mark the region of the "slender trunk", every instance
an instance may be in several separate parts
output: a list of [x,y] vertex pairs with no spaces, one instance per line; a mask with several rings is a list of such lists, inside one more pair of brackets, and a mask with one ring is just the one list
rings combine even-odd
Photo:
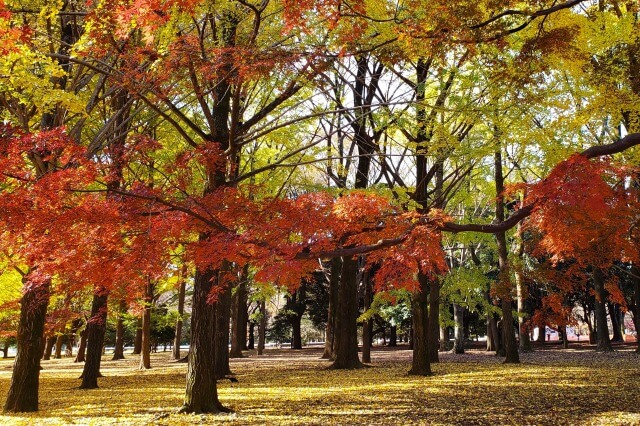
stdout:
[[178,312],[179,316],[176,321],[174,341],[172,355],[173,360],[180,360],[181,356],[180,351],[180,347],[182,340],[182,331],[184,320],[183,321],[185,299],[186,289],[186,282],[184,276],[179,286],[178,299]]
[[196,270],[194,281],[194,287],[191,322],[191,342],[188,360],[188,366],[186,383],[185,400],[179,412],[198,413],[217,413],[221,411],[227,411],[221,404],[218,399],[215,374],[211,374],[215,371],[215,359],[216,353],[214,344],[216,332],[216,303],[207,303],[212,288],[217,282],[217,271],[206,271]]
[[597,345],[596,350],[603,352],[609,352],[613,350],[611,346],[606,315],[606,292],[604,288],[604,278],[602,270],[594,266],[593,271],[593,279],[595,291],[595,312],[597,333],[596,334]]
[[390,333],[388,346],[391,347],[397,347],[397,326],[391,324],[390,329]]
[[139,369],[143,370],[151,368],[150,358],[151,350],[151,315],[153,300],[154,285],[149,279],[145,287],[145,292],[143,300],[144,305],[144,309],[142,317],[142,336],[141,353]]
[[44,342],[43,336],[46,317],[46,313],[50,295],[49,290],[50,283],[46,282],[39,285],[35,284],[27,285],[26,290],[21,300],[21,306],[17,337],[17,353],[15,358],[10,386],[4,408],[4,412],[32,412],[38,410],[38,400],[40,365]]
[[412,366],[409,372],[410,375],[415,375],[428,376],[432,375],[429,353],[429,341],[428,337],[429,331],[428,298],[429,278],[421,273],[418,274],[419,284],[419,288],[412,298],[412,321],[413,339]]
[[104,341],[104,337],[106,329],[107,309],[107,302],[108,294],[104,288],[95,288],[92,303],[91,317],[87,323],[87,349],[86,358],[81,378],[82,378],[81,389],[93,389],[98,387],[97,380],[101,376],[100,371],[101,358],[103,350]]
[[454,321],[455,325],[454,332],[454,347],[453,351],[457,354],[464,354],[464,332],[463,327],[464,307],[455,303],[453,304],[454,312]]
[[[514,273],[516,288],[518,319],[519,349],[522,352],[531,352],[532,348],[530,336],[530,325],[527,318],[528,314],[526,306],[526,302],[528,297],[529,291],[524,279],[521,267],[517,267]],[[522,237],[522,225],[520,222],[517,227],[516,238],[516,244],[514,250],[516,256],[520,259],[522,259],[524,255],[524,243]]]
[[50,336],[45,338],[45,344],[44,351],[42,357],[43,360],[50,360],[55,344],[56,340],[56,336]]
[[54,355],[55,359],[61,359],[62,357],[62,348],[64,341],[64,333],[63,335],[62,332],[56,336],[55,344],[55,348]]
[[3,354],[3,359],[7,359],[8,357],[8,353],[10,345],[8,340],[5,340],[3,344],[2,352]]
[[85,329],[81,331],[80,337],[80,341],[77,354],[75,359],[74,362],[85,362],[86,349],[87,345],[88,333],[86,326]]
[[358,263],[356,259],[350,258],[343,258],[342,270],[340,275],[339,294],[339,303],[336,321],[335,336],[335,359],[332,365],[332,369],[350,369],[361,368],[362,365],[358,357],[357,320],[358,313],[357,302],[357,277]]
[[[506,359],[504,363],[520,363],[519,357],[518,348],[515,338],[515,331],[513,325],[513,321],[511,295],[511,284],[509,276],[509,269],[506,236],[505,232],[497,232],[495,236],[498,249],[498,258],[500,274],[499,279],[499,296],[501,300],[503,314],[502,327],[502,335]],[[496,195],[496,219],[500,222],[505,221],[503,192],[504,190],[504,178],[502,172],[502,159],[501,150],[498,146],[494,156]]]
[[255,347],[255,321],[254,323],[253,321],[249,323],[248,336],[247,346],[247,350],[253,350]]
[[258,337],[257,354],[262,356],[265,348],[267,318],[266,303],[263,299],[260,304],[260,319],[258,327]]
[[539,325],[539,333],[537,338],[537,342],[540,343],[544,343],[546,340],[546,323],[543,322],[543,323]]
[[295,315],[290,317],[291,321],[292,329],[292,334],[291,349],[295,349],[297,350],[302,349],[301,325],[301,316]]
[[[363,335],[362,358],[362,362],[367,364],[371,363],[371,353],[372,333],[373,321],[371,318],[363,321]],[[365,312],[370,309],[372,298],[372,284],[368,272],[364,278],[364,306]]]
[[229,363],[229,334],[230,328],[231,306],[232,288],[231,284],[222,282],[226,273],[230,270],[231,265],[226,263],[219,272],[218,281],[218,285],[222,285],[226,287],[215,302],[216,308],[216,322],[215,347],[216,356],[215,357],[215,366],[214,373],[216,378],[219,379],[231,374]]
[[443,352],[448,350],[449,342],[449,332],[448,327],[444,326],[440,326],[442,327],[439,327],[439,341],[438,350],[439,352]]
[[335,330],[337,314],[339,287],[340,271],[342,267],[342,263],[340,258],[332,258],[331,263],[329,281],[329,299],[328,316],[326,326],[326,334],[324,350],[322,357],[324,359],[335,359]]
[[231,314],[232,318],[232,334],[230,358],[243,358],[242,350],[245,348],[246,338],[247,306],[246,277],[247,269],[246,273],[243,269],[243,273],[236,287],[235,294],[233,294],[232,305],[232,310]]
[[136,332],[135,336],[134,341],[133,355],[137,355],[141,354],[142,350],[142,342],[143,338],[142,333],[143,335],[142,324],[142,319],[141,317],[137,319],[136,324]]
[[429,280],[429,323],[428,321],[429,329],[428,335],[429,343],[429,355],[431,363],[439,363],[439,336],[440,332],[439,317],[440,304],[439,297],[439,282],[437,278],[433,278]]
[[608,311],[612,326],[613,330],[613,335],[611,341],[614,342],[623,342],[623,338],[620,325],[619,316],[619,310],[618,305],[611,303],[607,303]]
[[633,318],[634,318],[634,323],[636,334],[636,353],[640,354],[640,268],[634,267],[634,294],[635,310]]
[[562,345],[564,349],[568,349],[569,345],[568,344],[568,337],[566,329],[567,329],[566,325],[561,325],[563,326],[559,326],[559,330],[562,341]]
[[116,324],[116,332],[114,352],[112,360],[121,360],[125,358],[124,355],[124,316],[127,311],[127,304],[125,300],[121,298],[119,305],[119,309],[118,316]]

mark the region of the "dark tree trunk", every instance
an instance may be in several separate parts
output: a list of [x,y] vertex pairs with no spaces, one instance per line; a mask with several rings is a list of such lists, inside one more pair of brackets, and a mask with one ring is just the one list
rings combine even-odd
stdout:
[[114,352],[112,360],[120,360],[125,359],[124,354],[124,316],[127,311],[127,305],[126,300],[122,299],[119,304],[119,309],[118,316],[116,324],[116,334]]
[[454,321],[455,325],[454,330],[454,347],[453,351],[457,354],[464,354],[464,329],[463,322],[464,312],[465,308],[455,303],[453,304],[454,314]]
[[81,379],[82,377],[81,389],[93,389],[98,387],[97,378],[101,377],[100,370],[100,366],[106,328],[107,310],[107,302],[108,294],[105,289],[99,288],[95,288],[92,304],[91,317],[87,323],[87,343],[86,358]]
[[633,316],[635,329],[636,333],[636,353],[640,354],[640,268],[634,267],[634,293],[635,311]]
[[42,357],[43,360],[50,360],[51,357],[53,353],[54,345],[55,347],[56,337],[54,336],[49,336],[45,338],[45,344],[44,351]]
[[196,270],[194,281],[194,287],[191,322],[191,342],[188,360],[188,366],[186,384],[185,401],[179,412],[196,413],[216,413],[227,410],[222,406],[218,399],[215,373],[215,358],[216,354],[215,347],[216,323],[216,303],[208,303],[208,297],[213,286],[217,284],[217,271],[204,271]]
[[154,285],[149,279],[145,287],[145,292],[143,300],[144,308],[142,318],[142,336],[141,353],[139,369],[143,370],[151,368],[150,358],[151,350],[151,316],[153,301]]
[[225,286],[224,290],[219,296],[215,304],[216,321],[215,348],[216,353],[215,360],[215,368],[214,373],[217,380],[231,374],[229,363],[229,337],[230,327],[231,307],[232,285],[229,283],[223,283],[223,275],[231,268],[231,264],[225,264],[219,274],[217,281],[219,285]]
[[597,333],[596,334],[597,346],[596,351],[607,352],[613,351],[610,340],[606,315],[606,291],[604,287],[604,278],[603,273],[599,268],[593,267],[593,279],[595,291],[595,312]]
[[[511,290],[512,286],[510,280],[506,236],[505,232],[499,232],[495,234],[498,251],[499,272],[499,290],[498,294],[501,300],[503,314],[502,327],[502,335],[505,354],[505,363],[520,363],[518,348],[515,338],[515,333],[513,322],[511,295]],[[504,188],[504,178],[502,172],[502,159],[501,150],[498,146],[494,156],[496,195],[496,219],[500,222],[505,220],[505,209],[503,196]]]
[[136,332],[134,340],[134,344],[133,353],[134,355],[138,355],[141,354],[142,350],[143,331],[142,326],[142,319],[141,317],[137,319],[136,324]]
[[80,341],[77,354],[75,359],[74,362],[85,362],[86,348],[87,344],[87,340],[88,334],[86,326],[85,329],[81,331],[80,337]]
[[421,273],[418,274],[419,284],[419,290],[412,296],[412,332],[413,342],[412,365],[409,374],[413,375],[428,376],[432,375],[429,352],[429,341],[428,337],[429,329],[428,300],[428,295],[429,279]]
[[38,410],[38,400],[40,365],[44,342],[43,336],[47,309],[49,301],[49,281],[39,285],[26,283],[26,290],[21,300],[21,306],[17,337],[17,351],[10,386],[4,408],[4,412],[32,412]]
[[358,315],[357,294],[357,281],[358,263],[356,259],[350,258],[343,258],[342,268],[340,278],[338,304],[338,309],[336,317],[335,340],[335,359],[332,365],[333,369],[350,369],[361,368],[362,364],[358,357],[357,320]]
[[266,303],[263,299],[260,304],[260,320],[258,326],[258,337],[257,354],[262,356],[265,348],[266,336],[267,314],[266,307]]
[[330,263],[329,290],[329,302],[327,323],[326,326],[324,351],[321,359],[335,359],[335,329],[336,323],[339,289],[340,271],[342,267],[342,263],[340,258],[333,258]]
[[180,346],[182,341],[182,331],[184,320],[183,321],[185,299],[186,289],[186,280],[184,274],[179,287],[178,298],[178,312],[179,316],[176,321],[174,342],[173,346],[172,357],[175,360],[181,360]]
[[55,359],[61,359],[62,357],[62,348],[64,341],[64,334],[60,334],[56,336],[55,344],[55,348],[54,355]]
[[623,342],[623,338],[619,318],[619,306],[612,303],[607,303],[608,311],[609,315],[612,325],[613,331],[613,335],[611,339],[612,342]]
[[253,350],[255,347],[255,322],[251,321],[249,324],[248,336],[247,347],[248,350]]
[[537,342],[540,343],[544,343],[546,340],[546,325],[543,321],[543,323],[539,325],[539,333],[537,338]]
[[247,303],[246,278],[248,272],[245,268],[241,277],[236,287],[235,293],[233,294],[231,315],[232,319],[231,345],[230,358],[243,358],[242,350],[246,347],[246,325],[248,320]]
[[10,345],[8,340],[5,340],[3,343],[2,354],[3,352],[3,359],[7,359],[8,357],[8,353]]
[[[362,363],[371,363],[372,330],[373,326],[373,319],[369,318],[363,322],[363,335],[362,358]],[[368,273],[366,273],[364,279],[364,308],[365,312],[370,309],[372,298],[372,285],[370,277]]]
[[397,347],[397,326],[393,325],[390,328],[389,342],[388,345],[390,347]]
[[290,317],[292,328],[292,334],[291,349],[298,350],[302,349],[301,325],[301,317],[296,315]]
[[564,349],[568,349],[569,345],[568,344],[568,338],[566,330],[566,326],[563,325],[558,327],[559,333],[562,340],[562,345]]
[[439,282],[437,278],[433,278],[429,280],[429,330],[428,335],[429,343],[429,355],[431,363],[439,363],[439,337],[440,333],[439,316],[440,305],[439,296]]

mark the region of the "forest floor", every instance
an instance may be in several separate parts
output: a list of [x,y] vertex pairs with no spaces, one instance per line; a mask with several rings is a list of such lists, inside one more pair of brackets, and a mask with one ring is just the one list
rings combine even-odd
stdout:
[[[430,377],[407,376],[412,354],[407,347],[376,349],[372,352],[373,363],[371,368],[350,371],[328,370],[329,362],[319,359],[320,349],[286,350],[267,350],[262,357],[248,351],[246,358],[231,360],[231,367],[239,383],[222,382],[218,384],[220,401],[236,412],[222,415],[183,415],[175,412],[182,402],[185,383],[186,364],[171,362],[169,352],[152,354],[152,370],[138,371],[138,356],[129,355],[125,361],[110,361],[108,354],[103,358],[100,388],[95,390],[78,390],[81,365],[66,359],[44,361],[41,376],[40,411],[32,414],[0,415],[0,425],[118,424],[123,425],[159,424],[164,425],[201,424],[271,425],[280,424],[367,424],[390,425],[394,424],[531,425],[583,424],[588,425],[640,425],[640,357],[627,346],[608,354],[596,353],[579,345],[567,350],[551,345],[523,356],[521,365],[503,365],[495,355],[478,350],[471,350],[462,355],[440,353],[441,362],[433,365],[434,375]],[[0,402],[4,403],[10,382],[12,360],[0,360]]]

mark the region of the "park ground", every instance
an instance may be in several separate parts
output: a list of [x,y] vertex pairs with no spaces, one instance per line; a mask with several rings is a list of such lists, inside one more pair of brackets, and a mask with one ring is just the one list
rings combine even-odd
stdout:
[[[151,370],[138,371],[138,356],[129,355],[125,361],[110,361],[110,356],[104,356],[99,390],[78,390],[81,366],[68,359],[44,361],[41,377],[40,412],[30,414],[0,415],[0,425],[106,425],[110,424],[127,425],[235,424],[239,425],[340,424],[406,425],[410,424],[515,425],[627,425],[640,424],[640,358],[629,347],[620,347],[612,354],[600,354],[576,344],[572,349],[564,350],[554,345],[523,356],[521,365],[502,365],[498,357],[480,350],[467,351],[464,355],[441,353],[441,362],[433,365],[434,375],[430,377],[407,376],[412,352],[406,348],[374,350],[371,368],[347,371],[328,370],[329,362],[321,359],[319,349],[287,350],[268,350],[262,357],[249,352],[247,357],[230,361],[239,383],[221,382],[218,387],[220,401],[235,412],[216,416],[176,414],[183,398],[186,364],[170,362],[169,352],[153,354]],[[12,360],[0,360],[0,399],[5,400],[11,375]]]

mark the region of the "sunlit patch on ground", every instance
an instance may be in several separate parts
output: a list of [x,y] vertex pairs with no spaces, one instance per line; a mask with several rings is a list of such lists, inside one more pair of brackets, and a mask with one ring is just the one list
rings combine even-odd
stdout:
[[[219,383],[219,394],[221,402],[236,413],[215,416],[175,414],[183,399],[186,365],[169,362],[169,353],[153,355],[153,370],[138,372],[138,358],[130,354],[124,362],[104,360],[102,371],[105,377],[99,380],[100,390],[78,390],[81,367],[70,359],[44,361],[41,378],[40,411],[34,414],[0,415],[0,424],[16,425],[105,424],[160,424],[169,425],[215,423],[246,425],[251,424],[462,424],[468,425],[535,424],[640,425],[640,357],[629,351],[620,351],[613,354],[598,354],[588,351],[540,351],[523,355],[521,365],[502,365],[496,357],[480,351],[469,351],[466,355],[441,354],[442,362],[433,366],[435,375],[431,377],[407,376],[411,354],[409,350],[373,351],[373,368],[348,371],[326,370],[330,362],[319,359],[320,351],[306,350],[297,352],[273,350],[262,357],[253,356],[232,361],[232,368],[240,383]],[[11,373],[11,361],[0,360],[0,398],[4,403]]]

